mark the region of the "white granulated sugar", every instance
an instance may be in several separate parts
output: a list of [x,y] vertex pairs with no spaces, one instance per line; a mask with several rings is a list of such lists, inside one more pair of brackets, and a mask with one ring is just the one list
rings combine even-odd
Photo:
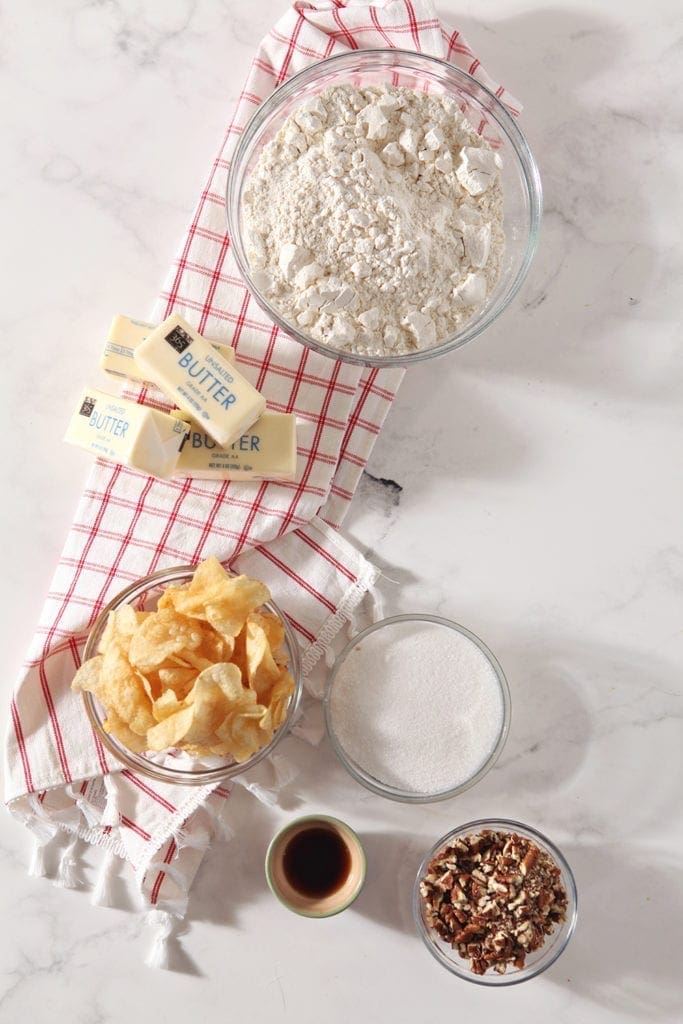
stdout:
[[487,658],[470,639],[450,628],[431,623],[394,623],[376,630],[351,651],[336,675],[330,701],[330,713],[334,734],[349,757],[375,779],[406,792],[428,794],[443,792],[466,782],[483,766],[499,740],[504,718],[504,707],[499,681]]
[[243,208],[247,254],[256,284],[289,322],[300,325],[310,336],[337,349],[372,356],[400,355],[435,345],[461,328],[485,303],[499,277],[504,244],[500,158],[466,121],[453,99],[402,88],[357,87],[335,86],[308,100],[286,120],[278,134],[262,150],[244,189]]

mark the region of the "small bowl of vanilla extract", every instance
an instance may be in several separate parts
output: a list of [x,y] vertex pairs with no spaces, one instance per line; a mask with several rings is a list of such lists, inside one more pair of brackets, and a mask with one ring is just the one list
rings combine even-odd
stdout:
[[348,908],[358,896],[365,882],[366,870],[366,858],[359,836],[347,825],[338,819],[323,815],[310,815],[297,819],[286,826],[275,835],[268,848],[265,866],[267,882],[274,895],[290,910],[303,916],[318,918],[333,916]]

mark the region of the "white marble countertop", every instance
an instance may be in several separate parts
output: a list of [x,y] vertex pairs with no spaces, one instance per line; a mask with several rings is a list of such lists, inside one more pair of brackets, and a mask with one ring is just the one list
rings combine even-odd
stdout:
[[[681,588],[683,581],[681,443],[683,380],[680,329],[683,142],[680,105],[683,20],[678,2],[560,0],[550,8],[524,0],[443,0],[439,7],[464,33],[490,71],[526,103],[522,123],[537,156],[545,184],[546,209],[541,248],[520,299],[486,335],[445,361],[418,366],[407,376],[345,525],[347,533],[395,580],[389,611],[435,611],[464,623],[488,642],[506,669],[512,691],[513,721],[509,742],[495,770],[476,788],[448,803],[411,808],[380,800],[350,782],[326,745],[300,753],[305,767],[286,809],[266,809],[240,796],[241,839],[211,848],[195,884],[180,971],[169,974],[144,967],[142,924],[134,913],[91,907],[86,896],[26,877],[29,835],[5,813],[0,818],[0,1022],[93,1022],[206,1020],[366,1022],[394,1021],[569,1022],[679,1021],[683,999],[679,953],[683,900],[681,885]],[[2,648],[6,657],[2,716],[87,471],[87,458],[66,457],[60,439],[73,385],[97,359],[105,325],[114,311],[148,313],[209,166],[257,41],[284,7],[282,0],[64,0],[4,5],[0,59],[2,146],[2,386],[9,431],[2,466]],[[408,892],[422,852],[450,826],[487,815],[509,816],[538,827],[559,843],[575,870],[580,894],[579,928],[565,955],[543,977],[496,995],[452,978],[432,961],[412,930]],[[281,821],[308,808],[337,813],[364,834],[370,858],[369,883],[354,909],[330,921],[312,922],[288,914],[267,892],[261,865],[266,842]]]

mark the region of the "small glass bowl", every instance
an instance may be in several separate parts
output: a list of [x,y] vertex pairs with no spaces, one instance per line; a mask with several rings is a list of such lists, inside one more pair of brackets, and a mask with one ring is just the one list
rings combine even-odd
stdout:
[[[479,638],[464,627],[448,619],[427,614],[404,614],[383,619],[362,631],[351,639],[336,659],[327,679],[323,704],[327,731],[334,751],[350,775],[369,790],[383,797],[405,803],[427,803],[445,800],[456,796],[478,783],[491,769],[500,755],[505,744],[510,727],[511,707],[510,693],[506,678],[498,661],[486,645]],[[498,682],[503,706],[503,714],[499,735],[488,757],[475,774],[460,784],[443,791],[422,793],[400,789],[377,778],[364,769],[344,748],[335,729],[332,699],[336,679],[341,668],[349,654],[368,637],[379,630],[403,624],[408,627],[417,623],[435,624],[455,631],[470,640],[480,651],[492,669]]]
[[[524,281],[537,246],[542,207],[542,192],[539,171],[529,147],[516,122],[501,102],[474,78],[445,61],[423,54],[397,49],[363,49],[331,57],[307,67],[275,90],[256,110],[239,139],[228,173],[226,199],[228,229],[235,258],[249,290],[260,307],[285,333],[319,353],[346,362],[371,366],[407,365],[429,359],[458,348],[485,331],[507,308]],[[405,354],[386,356],[367,356],[336,349],[307,334],[299,325],[289,322],[254,282],[247,257],[243,230],[242,199],[245,184],[264,146],[275,136],[285,121],[303,101],[338,83],[362,86],[393,84],[454,98],[475,130],[486,124],[488,136],[494,136],[503,160],[502,179],[504,210],[505,251],[497,284],[482,308],[457,332],[431,347]]]
[[[270,755],[287,733],[300,703],[302,692],[302,681],[298,645],[292,629],[286,617],[273,601],[263,606],[279,617],[283,624],[290,671],[294,680],[295,690],[289,702],[286,717],[269,742],[244,763],[235,763],[231,757],[211,756],[210,763],[204,764],[202,759],[192,758],[180,751],[155,755],[159,760],[131,751],[114,735],[104,731],[103,723],[106,718],[106,711],[94,696],[85,690],[82,695],[88,717],[100,741],[115,758],[127,767],[157,781],[189,785],[204,785],[216,783],[243,773]],[[110,612],[125,604],[130,604],[137,610],[153,610],[165,587],[189,582],[197,566],[181,566],[159,571],[137,581],[118,594],[102,611],[89,633],[83,657],[84,661],[96,656],[100,640]]]
[[[462,825],[442,837],[425,856],[418,870],[413,889],[413,915],[416,927],[428,950],[441,965],[457,976],[475,984],[486,986],[507,986],[521,983],[539,975],[554,963],[565,949],[574,931],[577,919],[578,903],[576,884],[571,868],[558,848],[548,839],[536,830],[517,821],[505,819],[481,819]],[[540,948],[527,956],[524,969],[509,967],[504,975],[491,970],[483,975],[477,975],[469,969],[469,961],[463,958],[428,925],[424,918],[422,897],[419,890],[420,882],[426,873],[428,864],[437,853],[456,839],[484,829],[517,833],[531,840],[551,857],[560,870],[560,875],[568,900],[565,920],[557,925]]]
[[[366,854],[359,837],[350,826],[336,818],[325,815],[312,814],[295,819],[278,831],[269,844],[265,860],[265,870],[268,886],[281,904],[291,911],[306,917],[319,919],[334,916],[349,908],[360,894],[365,884],[367,868]],[[288,843],[298,833],[304,832],[312,827],[322,827],[340,836],[348,849],[350,857],[350,868],[347,877],[338,888],[325,896],[304,895],[292,885],[284,869],[283,860]]]

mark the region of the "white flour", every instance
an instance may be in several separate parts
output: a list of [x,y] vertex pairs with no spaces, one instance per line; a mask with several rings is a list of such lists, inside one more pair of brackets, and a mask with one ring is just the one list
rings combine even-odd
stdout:
[[481,768],[496,746],[503,725],[504,709],[499,681],[488,660],[473,642],[453,629],[436,624],[415,622],[389,624],[369,635],[349,654],[337,673],[329,705],[334,734],[347,755],[375,779],[407,792],[433,794],[446,791],[468,781]]
[[285,318],[315,338],[335,348],[370,355],[402,354],[434,345],[461,328],[484,303],[498,279],[504,246],[500,159],[464,119],[454,100],[401,88],[334,86],[299,107],[262,151],[246,185],[243,202],[247,253],[254,279]]

